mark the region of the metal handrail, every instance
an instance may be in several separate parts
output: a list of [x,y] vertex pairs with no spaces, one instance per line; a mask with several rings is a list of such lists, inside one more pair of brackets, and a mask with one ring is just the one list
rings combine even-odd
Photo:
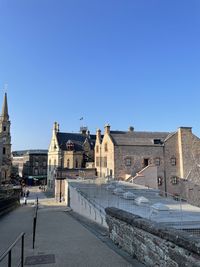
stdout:
[[23,231],[17,238],[10,246],[0,257],[0,263],[7,255],[8,257],[8,267],[11,267],[12,261],[12,252],[11,254],[12,249],[17,243],[20,239],[22,240],[21,247],[21,259],[20,263],[21,267],[25,266],[24,265],[24,238],[25,234]]
[[36,230],[37,218],[38,206],[39,202],[38,201],[38,196],[36,200],[36,204],[33,220],[33,234],[32,247],[34,250],[35,246],[35,240]]

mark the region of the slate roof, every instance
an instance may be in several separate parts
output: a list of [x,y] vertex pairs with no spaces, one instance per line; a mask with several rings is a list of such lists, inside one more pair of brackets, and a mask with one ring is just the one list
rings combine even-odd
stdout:
[[90,137],[84,135],[80,133],[66,133],[58,132],[57,134],[57,138],[59,146],[62,150],[67,150],[66,143],[70,140],[74,145],[74,149],[77,151],[83,151],[83,143],[84,143],[86,139],[88,139],[90,143],[92,149],[94,148],[96,137],[95,135],[90,135]]
[[135,131],[131,132],[115,131],[111,131],[110,134],[113,141],[115,145],[154,145],[154,140],[155,139],[160,139],[161,141],[161,143],[159,144],[155,144],[156,146],[162,145],[162,142],[172,133],[166,132],[137,132]]

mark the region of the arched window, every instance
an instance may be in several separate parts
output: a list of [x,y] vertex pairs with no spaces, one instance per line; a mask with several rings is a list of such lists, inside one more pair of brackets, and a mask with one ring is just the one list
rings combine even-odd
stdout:
[[158,184],[160,187],[163,183],[163,181],[162,177],[158,177]]
[[70,161],[71,160],[67,159],[67,168],[70,168]]
[[78,160],[76,158],[75,168],[78,168]]
[[105,152],[108,152],[108,146],[106,142],[104,146]]

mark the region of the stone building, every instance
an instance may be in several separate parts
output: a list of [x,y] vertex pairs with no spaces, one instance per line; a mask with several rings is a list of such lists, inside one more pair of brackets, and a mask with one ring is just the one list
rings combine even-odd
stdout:
[[7,96],[7,95],[5,92],[4,98],[1,116],[0,117],[0,183],[7,181],[10,179],[11,169],[11,144],[10,125],[12,123],[10,123],[8,111]]
[[37,149],[39,150],[33,150],[13,151],[12,154],[12,164],[15,169],[17,169],[17,174],[22,178],[26,179],[28,184],[28,179],[43,180],[45,181],[47,178],[47,154],[48,150],[41,150]]
[[[188,199],[191,191],[196,185],[200,184],[200,139],[192,133],[192,127],[181,127],[175,132],[142,132],[134,131],[134,127],[130,127],[128,131],[111,131],[109,125],[105,125],[105,129],[103,137],[100,130],[97,130],[95,148],[95,166],[99,176],[111,176],[117,179],[130,181],[136,179],[143,178],[147,174],[146,187],[149,184],[148,177],[156,176],[158,188],[164,192],[168,192],[176,196],[181,196],[184,198]],[[154,175],[149,175],[153,172],[154,170]]]
[[95,143],[96,135],[91,135],[89,131],[88,131],[86,127],[82,127],[80,133],[68,133],[60,132],[59,128],[59,124],[55,121],[53,128],[52,138],[50,144],[48,154],[48,185],[49,189],[54,189],[54,182],[57,170],[60,169],[66,172],[67,169],[80,170],[84,169],[87,165],[91,166],[94,161],[94,147]]

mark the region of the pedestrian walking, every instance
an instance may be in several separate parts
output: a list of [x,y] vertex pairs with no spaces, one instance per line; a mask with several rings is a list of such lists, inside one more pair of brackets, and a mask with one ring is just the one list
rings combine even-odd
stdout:
[[24,196],[24,205],[27,205],[27,198],[28,197]]
[[26,192],[27,199],[29,197],[30,191],[28,189]]

